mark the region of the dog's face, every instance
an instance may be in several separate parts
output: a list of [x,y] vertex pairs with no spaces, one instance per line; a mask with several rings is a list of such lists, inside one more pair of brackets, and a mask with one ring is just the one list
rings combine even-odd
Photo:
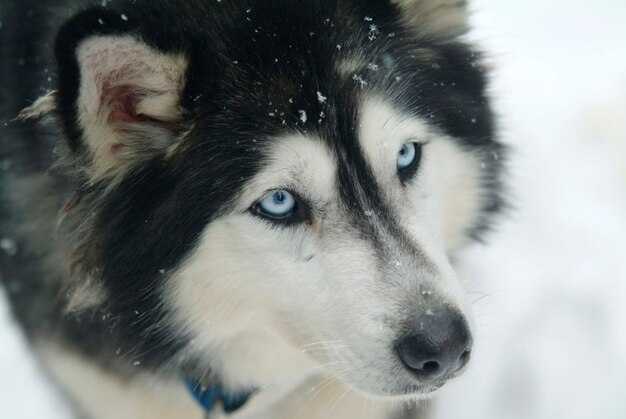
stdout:
[[115,313],[124,334],[143,336],[145,345],[156,345],[214,369],[232,386],[263,385],[267,380],[320,367],[356,389],[370,394],[392,396],[428,393],[463,371],[473,344],[462,284],[449,264],[450,253],[485,226],[486,214],[498,207],[499,146],[493,139],[491,116],[484,94],[484,76],[473,52],[455,37],[462,31],[464,7],[456,2],[397,1],[311,2],[294,12],[273,2],[200,8],[197,13],[210,22],[199,25],[197,16],[186,16],[169,32],[152,26],[157,19],[128,4],[122,13],[98,9],[81,14],[62,29],[57,45],[60,79],[55,104],[71,148],[93,188],[86,192],[90,231],[77,252],[90,273],[98,272],[99,302]]
[[[204,344],[228,341],[266,333],[302,350],[358,389],[380,395],[397,395],[432,390],[462,369],[472,345],[462,287],[449,264],[447,251],[461,241],[479,213],[483,196],[479,157],[460,148],[451,138],[428,127],[426,122],[375,98],[363,100],[350,128],[339,137],[321,138],[324,134],[296,133],[266,140],[258,172],[242,186],[226,213],[214,220],[202,234],[198,247],[167,284],[180,319],[205,339]],[[428,362],[438,371],[429,376],[423,364]],[[206,324],[225,328],[216,331]]]

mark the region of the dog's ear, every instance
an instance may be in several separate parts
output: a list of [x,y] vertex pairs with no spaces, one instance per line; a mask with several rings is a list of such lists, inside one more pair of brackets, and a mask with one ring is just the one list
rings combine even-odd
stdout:
[[422,36],[428,37],[436,41],[443,42],[448,42],[467,32],[468,28],[467,20],[468,16],[467,4],[467,0],[390,0],[400,8],[409,26],[413,28]]
[[134,29],[127,16],[104,10],[92,10],[76,16],[62,28],[57,38],[55,51],[59,70],[58,90],[55,96],[56,113],[63,127],[72,151],[81,158],[81,162],[92,180],[116,175],[175,146],[183,129],[184,110],[181,105],[181,96],[184,88],[187,65],[186,55],[179,51],[164,51],[144,42]]

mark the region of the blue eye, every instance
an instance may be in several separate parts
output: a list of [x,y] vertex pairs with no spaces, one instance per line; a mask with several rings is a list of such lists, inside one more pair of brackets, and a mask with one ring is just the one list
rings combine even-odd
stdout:
[[397,160],[397,166],[398,170],[404,170],[408,168],[416,161],[417,154],[417,147],[415,143],[405,143],[401,149],[398,153]]
[[293,194],[285,190],[279,190],[272,193],[258,203],[257,206],[261,214],[271,218],[282,219],[287,218],[297,210],[297,202]]

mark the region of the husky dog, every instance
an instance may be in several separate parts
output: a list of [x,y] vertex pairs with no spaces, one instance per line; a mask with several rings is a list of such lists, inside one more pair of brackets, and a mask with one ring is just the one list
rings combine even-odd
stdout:
[[472,348],[472,325],[462,283],[449,262],[459,246],[481,236],[500,207],[501,144],[496,141],[481,58],[465,40],[467,8],[462,0],[132,0],[49,6],[43,1],[8,0],[2,4],[2,112],[0,206],[0,274],[16,319],[21,323],[43,368],[73,403],[79,416],[91,418],[374,418],[419,417],[426,398],[465,370]]

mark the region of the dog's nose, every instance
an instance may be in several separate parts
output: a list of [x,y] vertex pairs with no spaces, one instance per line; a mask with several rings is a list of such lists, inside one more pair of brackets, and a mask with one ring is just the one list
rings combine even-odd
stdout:
[[410,321],[405,336],[398,341],[396,345],[397,352],[404,365],[422,381],[430,381],[438,379],[444,379],[453,373],[461,369],[469,361],[472,344],[472,338],[466,321],[462,314],[451,308],[441,308],[428,310]]

